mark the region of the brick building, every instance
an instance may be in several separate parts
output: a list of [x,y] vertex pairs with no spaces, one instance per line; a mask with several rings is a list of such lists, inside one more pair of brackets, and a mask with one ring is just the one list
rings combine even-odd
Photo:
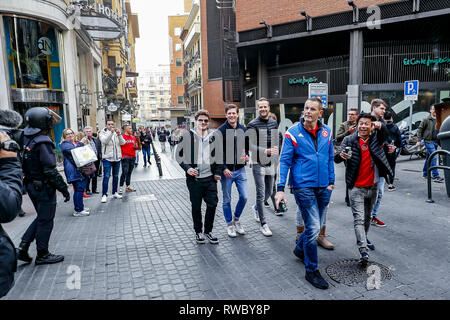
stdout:
[[[371,99],[378,97],[386,100],[394,113],[394,121],[403,126],[412,124],[413,131],[428,112],[430,104],[440,101],[450,95],[447,70],[450,66],[450,30],[445,26],[450,17],[450,0],[399,0],[354,0],[353,6],[346,1],[292,0],[248,0],[235,2],[235,30],[237,34],[237,55],[239,63],[239,87],[234,91],[239,92],[243,122],[247,123],[256,116],[256,100],[263,96],[270,99],[272,111],[276,113],[283,131],[298,121],[308,94],[308,83],[320,82],[328,84],[328,100],[323,120],[335,131],[346,118],[347,108],[356,107],[363,111],[369,111]],[[419,100],[414,103],[404,100],[403,87],[406,80],[420,80]]]

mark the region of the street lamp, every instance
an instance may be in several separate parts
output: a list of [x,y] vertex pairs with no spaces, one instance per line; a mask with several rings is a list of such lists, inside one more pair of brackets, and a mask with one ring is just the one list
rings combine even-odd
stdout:
[[123,67],[118,64],[117,64],[115,68],[114,68],[116,80],[117,84],[119,84],[122,77],[123,69]]
[[306,18],[306,23],[307,31],[311,31],[312,29],[312,19],[308,14],[307,16],[306,10],[305,12],[304,10],[299,13]]
[[359,21],[359,10],[357,6],[356,5],[353,0],[348,0],[348,5],[352,7],[353,11],[353,23],[358,23]]
[[96,91],[95,93],[97,96],[97,109],[100,109],[106,107],[108,105],[107,102],[107,98],[103,93],[102,91]]

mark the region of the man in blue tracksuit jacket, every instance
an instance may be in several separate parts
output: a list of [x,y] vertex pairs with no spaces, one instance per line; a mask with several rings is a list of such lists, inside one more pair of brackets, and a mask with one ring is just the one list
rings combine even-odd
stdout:
[[294,253],[298,257],[305,263],[306,274],[305,278],[314,286],[321,289],[328,289],[328,284],[322,277],[318,269],[317,242],[320,230],[325,220],[326,210],[329,203],[335,180],[332,130],[327,126],[322,124],[318,119],[323,114],[322,101],[317,98],[311,98],[306,101],[304,109],[304,117],[299,124],[292,127],[286,132],[280,160],[280,181],[277,187],[276,201],[277,207],[281,200],[286,201],[284,190],[289,169],[290,171],[290,181],[296,202],[301,212],[306,228],[298,240]]

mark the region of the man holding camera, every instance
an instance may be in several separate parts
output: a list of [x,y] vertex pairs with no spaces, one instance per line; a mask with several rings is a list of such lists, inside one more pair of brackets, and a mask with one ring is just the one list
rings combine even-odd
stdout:
[[[17,119],[17,125],[9,126],[4,126],[3,120],[0,132],[0,223],[7,223],[12,221],[21,210],[22,198],[22,172],[20,163],[17,156],[20,149],[20,145],[8,135],[9,127],[13,129],[21,124],[22,120],[21,116],[16,112],[9,110],[0,110],[0,116],[1,120]],[[13,285],[14,281],[14,273],[17,267],[17,262],[14,244],[9,237],[0,224],[0,298],[7,294]]]
[[56,263],[60,262],[64,260],[64,256],[51,254],[48,249],[50,236],[53,228],[56,209],[56,190],[60,191],[63,195],[67,203],[70,199],[70,194],[67,185],[56,168],[55,145],[48,135],[55,121],[60,121],[60,117],[47,108],[41,107],[35,107],[28,110],[25,115],[25,119],[27,125],[24,131],[24,146],[23,165],[24,181],[27,192],[34,206],[37,213],[37,217],[28,228],[24,235],[17,251],[17,256],[19,260],[29,263],[33,260],[28,253],[29,246],[36,238],[37,256],[35,260],[36,265]]

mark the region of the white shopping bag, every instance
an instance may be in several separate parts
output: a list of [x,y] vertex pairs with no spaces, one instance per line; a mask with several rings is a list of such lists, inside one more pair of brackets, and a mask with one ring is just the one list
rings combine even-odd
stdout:
[[72,156],[77,167],[78,168],[82,167],[90,163],[94,162],[98,160],[96,155],[94,151],[91,146],[92,145],[85,145],[85,146],[77,148],[75,148],[71,150]]

